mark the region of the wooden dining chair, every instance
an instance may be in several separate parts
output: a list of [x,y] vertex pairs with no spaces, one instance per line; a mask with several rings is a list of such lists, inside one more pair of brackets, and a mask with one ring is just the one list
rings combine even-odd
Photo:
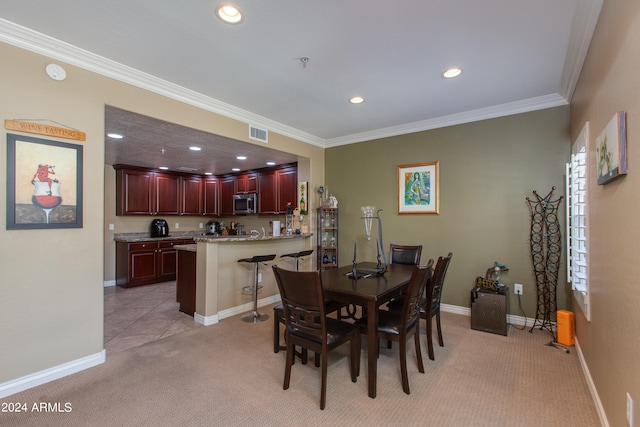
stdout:
[[[420,309],[422,304],[422,296],[433,271],[433,259],[431,259],[426,266],[415,266],[404,299],[402,311],[393,311],[379,310],[377,331],[378,340],[383,339],[399,342],[399,354],[402,385],[403,390],[406,394],[410,394],[410,390],[408,378],[406,357],[407,347],[407,341],[412,335],[414,338],[415,350],[418,368],[420,373],[424,373],[419,334]],[[361,327],[361,332],[367,330],[367,319],[365,317],[357,322]]]
[[422,249],[422,245],[406,245],[390,244],[390,250],[389,263],[392,264],[419,265],[420,263]]
[[360,355],[361,347],[359,326],[354,324],[327,317],[326,313],[322,282],[320,271],[296,271],[286,270],[274,265],[273,270],[282,299],[285,323],[286,357],[286,364],[283,389],[289,388],[295,348],[296,345],[315,352],[321,358],[321,388],[320,409],[324,409],[326,405],[327,371],[327,357],[329,351],[350,341],[350,369],[352,382],[356,383],[360,368]]
[[426,320],[426,330],[429,358],[435,361],[432,337],[432,330],[433,329],[432,320],[435,315],[439,344],[442,348],[444,346],[441,327],[440,310],[441,296],[444,282],[447,271],[453,255],[451,251],[446,257],[440,256],[436,264],[431,281],[427,287],[425,297],[420,312],[420,317]]

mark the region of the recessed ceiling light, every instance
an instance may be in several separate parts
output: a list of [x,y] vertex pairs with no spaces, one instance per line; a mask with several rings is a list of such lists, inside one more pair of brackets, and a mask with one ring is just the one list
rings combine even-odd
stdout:
[[349,102],[353,104],[359,104],[364,102],[364,98],[359,96],[355,96],[351,98],[350,98]]
[[164,170],[168,170],[169,168],[170,167],[162,166],[160,167],[159,168],[159,169]]
[[441,75],[445,78],[453,78],[457,77],[462,74],[462,69],[460,68],[455,67],[453,68],[448,69]]
[[191,146],[188,148],[192,151],[201,151],[202,149],[201,147],[195,146]]
[[236,171],[234,172],[240,171],[240,168],[232,168],[232,171]]
[[237,7],[228,4],[222,6],[217,9],[216,14],[218,18],[227,23],[232,24],[237,24],[243,21],[243,16],[241,12]]
[[276,163],[272,161],[267,162],[265,163],[270,166],[274,166]]
[[214,174],[211,172],[205,172],[205,175],[209,176]]
[[248,158],[245,156],[237,156],[236,158],[239,160],[245,160]]
[[123,139],[123,135],[115,133],[109,133],[106,135],[110,138],[115,139]]

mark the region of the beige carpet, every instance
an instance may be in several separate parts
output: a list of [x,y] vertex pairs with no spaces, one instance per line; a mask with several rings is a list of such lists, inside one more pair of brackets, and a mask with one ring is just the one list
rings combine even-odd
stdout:
[[[348,345],[337,350],[329,359],[327,406],[324,411],[319,410],[320,371],[311,364],[294,364],[290,390],[282,390],[285,352],[272,353],[272,320],[259,324],[246,324],[237,317],[225,319],[218,324],[189,331],[110,356],[104,364],[0,400],[0,404],[7,402],[24,402],[30,408],[38,402],[69,404],[70,413],[0,413],[0,426],[245,426],[322,425],[345,426],[374,425],[451,426],[600,426],[599,420],[574,348],[570,353],[545,345],[551,340],[548,332],[537,330],[531,333],[510,327],[507,337],[469,329],[469,317],[443,313],[444,348],[435,345],[435,362],[426,357],[426,339],[423,330],[422,337],[425,374],[418,373],[412,344],[408,356],[411,396],[402,392],[396,343],[391,351],[382,346],[379,360],[377,398],[372,399],[367,396],[366,349],[362,352],[362,371],[357,383],[350,383],[347,359]],[[271,307],[261,310],[272,314]]]

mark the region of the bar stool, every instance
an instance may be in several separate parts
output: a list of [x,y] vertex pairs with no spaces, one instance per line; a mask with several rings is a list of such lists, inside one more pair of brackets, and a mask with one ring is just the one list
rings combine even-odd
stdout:
[[275,253],[270,255],[259,255],[248,258],[239,259],[237,262],[251,263],[255,263],[255,270],[254,285],[245,287],[244,286],[243,291],[249,290],[253,291],[253,308],[252,312],[242,317],[241,320],[250,323],[256,323],[264,321],[270,317],[266,314],[262,314],[257,311],[258,295],[258,291],[261,286],[258,285],[258,278],[259,264],[268,261],[272,260],[276,257]]
[[[278,353],[280,349],[281,350],[286,350],[286,346],[280,346],[280,329],[279,327],[280,323],[284,324],[284,312],[282,304],[279,304],[273,307],[274,313],[274,353]],[[290,257],[295,259],[295,270],[298,271],[299,269],[299,259],[305,256],[311,255],[313,253],[313,249],[309,250],[305,250],[298,252],[285,254],[280,256],[280,258]],[[303,362],[306,362],[306,354],[303,358]]]

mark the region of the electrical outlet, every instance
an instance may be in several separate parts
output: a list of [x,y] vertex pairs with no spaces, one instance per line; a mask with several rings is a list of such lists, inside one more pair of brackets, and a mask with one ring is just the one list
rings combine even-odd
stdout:
[[631,397],[630,393],[626,392],[626,403],[627,401],[626,410],[626,415],[627,421],[630,427],[634,427],[634,409],[633,400]]
[[515,283],[514,286],[514,293],[517,295],[523,295],[523,285],[521,284]]
[[179,223],[175,223],[175,229],[179,229]]
[[258,283],[261,283],[262,281],[262,275],[260,272],[258,275]]
[[199,223],[199,229],[203,229],[203,223]]
[[109,230],[113,231],[115,227],[114,228],[114,224],[109,224]]

